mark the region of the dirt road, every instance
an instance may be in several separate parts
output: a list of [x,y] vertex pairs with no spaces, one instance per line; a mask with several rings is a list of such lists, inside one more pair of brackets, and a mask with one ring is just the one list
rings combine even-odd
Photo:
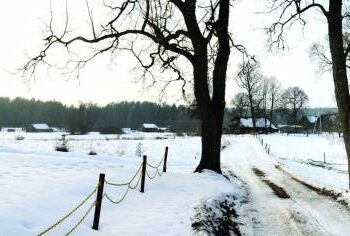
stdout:
[[[267,155],[259,144],[254,138],[244,137],[238,139],[234,139],[229,147],[223,151],[223,164],[245,182],[248,193],[248,202],[244,204],[239,213],[242,225],[241,230],[243,235],[285,235],[334,235],[338,236],[343,235],[350,235],[350,210],[329,197],[318,194],[291,178],[291,176],[276,168],[273,162]],[[287,194],[287,196],[279,196],[275,193],[283,189]]]

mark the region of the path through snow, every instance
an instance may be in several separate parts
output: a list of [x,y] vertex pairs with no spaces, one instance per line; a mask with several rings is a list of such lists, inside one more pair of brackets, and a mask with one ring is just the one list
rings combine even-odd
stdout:
[[[231,145],[223,153],[223,164],[230,169],[246,183],[249,196],[248,202],[244,205],[239,213],[243,224],[241,230],[243,234],[250,235],[336,235],[350,235],[350,212],[332,199],[318,194],[292,179],[289,175],[275,168],[273,161],[269,158],[260,145],[255,139],[246,137],[232,139]],[[265,183],[253,172],[252,168],[257,168],[265,173],[267,179],[286,190],[290,197],[289,199],[281,199],[274,194],[271,188]]]

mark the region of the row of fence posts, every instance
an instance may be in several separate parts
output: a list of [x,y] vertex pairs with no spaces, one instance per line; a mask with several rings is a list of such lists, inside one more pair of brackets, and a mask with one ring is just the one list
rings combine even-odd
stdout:
[[[259,140],[261,144],[264,148],[267,154],[270,154],[270,150],[271,146],[268,144],[266,142],[264,147],[264,140],[257,135],[259,134],[255,134],[254,137]],[[326,154],[327,153],[323,152],[323,161],[325,165],[326,163]]]
[[254,134],[254,137],[258,140],[259,140],[261,144],[264,148],[267,154],[271,154],[270,153],[271,146],[268,144],[266,142],[264,146],[264,140],[257,135],[259,134]]
[[[101,211],[103,197],[105,178],[105,174],[101,172],[99,176],[98,185],[96,199],[95,211],[94,215],[93,226],[92,228],[95,230],[99,230],[99,226]],[[141,183],[140,192],[143,193],[145,192],[145,183],[146,175],[147,159],[147,155],[144,155],[143,158],[141,173]],[[165,150],[163,166],[163,172],[166,172],[167,168],[168,147],[166,147]]]

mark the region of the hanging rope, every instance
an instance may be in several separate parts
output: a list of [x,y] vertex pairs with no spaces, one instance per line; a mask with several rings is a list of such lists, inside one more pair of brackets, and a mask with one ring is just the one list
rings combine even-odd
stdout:
[[78,226],[84,221],[87,216],[91,211],[96,204],[96,201],[94,201],[83,216],[81,218],[72,229],[65,234],[65,236],[71,235],[70,234],[74,231],[75,231]]
[[80,202],[77,206],[64,216],[55,223],[47,228],[45,230],[38,234],[38,236],[41,236],[45,234],[50,231],[56,227],[68,218],[73,214],[83,205],[96,193],[97,189],[97,186],[87,197]]
[[147,162],[146,165],[151,168],[156,169],[158,169],[161,165],[163,162],[165,158],[165,153],[162,158],[159,162],[157,166],[152,165]]
[[130,180],[131,181],[129,181],[125,183],[113,183],[106,180],[105,181],[106,184],[108,185],[120,187],[118,186],[126,186],[131,184],[139,173],[140,173],[142,166],[141,164],[138,169],[134,175]]

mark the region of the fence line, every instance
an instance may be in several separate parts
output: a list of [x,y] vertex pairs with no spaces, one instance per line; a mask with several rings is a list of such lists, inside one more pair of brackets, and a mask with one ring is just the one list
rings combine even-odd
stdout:
[[[95,206],[95,211],[92,229],[98,230],[100,218],[101,209],[102,205],[102,200],[105,198],[110,202],[114,204],[118,204],[125,200],[130,190],[134,190],[141,184],[141,188],[140,190],[143,194],[145,187],[145,179],[146,175],[149,179],[154,179],[157,175],[161,176],[162,174],[166,172],[168,151],[168,147],[166,147],[165,152],[162,158],[159,162],[157,166],[152,165],[147,162],[147,156],[143,156],[143,160],[136,172],[133,176],[128,182],[122,183],[114,183],[109,181],[105,179],[105,174],[100,174],[97,186],[94,189],[90,194],[86,197],[74,208],[64,216],[57,221],[53,224],[38,234],[38,236],[41,236],[46,234],[55,228],[62,223],[76,212],[96,193],[96,200],[91,204],[87,210],[83,215],[77,222],[65,235],[69,235],[75,231],[78,227],[86,218]],[[104,189],[104,185],[114,187],[126,187],[126,188],[120,199],[116,200],[112,199],[110,195],[108,195],[107,191],[107,187]],[[146,167],[148,167],[155,170],[155,173],[152,177],[148,172]],[[158,169],[162,166],[162,172]],[[137,180],[135,184],[136,178]]]
[[[324,161],[316,160],[315,160],[311,158],[307,158],[307,160],[301,159],[296,159],[294,156],[293,160],[299,162],[304,162],[308,164],[319,163],[326,165],[336,165],[340,166],[347,165],[346,163],[341,163],[327,162],[326,159],[326,152],[323,152],[322,155],[322,160]],[[269,155],[271,152],[271,146],[265,141],[256,134],[253,136],[260,142],[262,146],[265,150],[265,152]],[[305,155],[305,157],[308,157],[308,155]],[[284,159],[289,159],[290,158],[286,158]],[[284,158],[280,157],[281,158],[283,159]],[[265,142],[265,146],[264,144]],[[302,154],[301,156],[303,156]],[[292,160],[291,158],[290,160]]]

